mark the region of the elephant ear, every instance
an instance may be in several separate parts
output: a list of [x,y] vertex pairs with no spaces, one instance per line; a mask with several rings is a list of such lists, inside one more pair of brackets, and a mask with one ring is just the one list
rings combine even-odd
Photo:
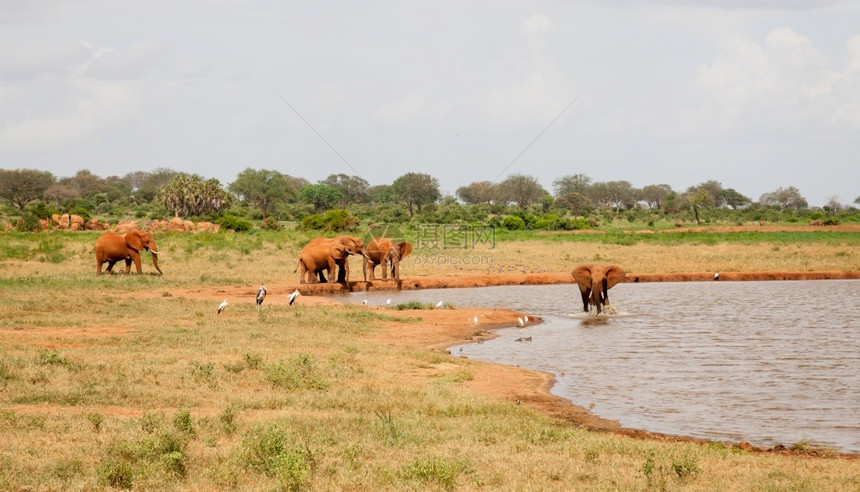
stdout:
[[583,287],[590,289],[592,284],[592,273],[590,265],[580,265],[571,272],[572,276],[576,283]]
[[140,232],[136,230],[133,230],[128,232],[125,236],[125,241],[127,246],[132,249],[138,251],[143,250],[140,236]]
[[332,258],[339,260],[344,259],[347,255],[347,248],[342,245],[334,245],[330,248],[329,252]]
[[607,290],[618,283],[624,280],[626,274],[623,269],[615,265],[611,265],[606,272]]
[[400,258],[401,260],[411,253],[412,249],[412,245],[409,243],[405,241],[404,241],[400,243],[399,242],[398,247],[400,251]]

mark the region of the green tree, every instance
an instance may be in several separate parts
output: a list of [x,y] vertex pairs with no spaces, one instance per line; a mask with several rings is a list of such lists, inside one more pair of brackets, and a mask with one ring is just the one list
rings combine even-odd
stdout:
[[658,184],[654,185],[648,185],[642,188],[639,195],[640,198],[647,203],[650,208],[661,209],[666,198],[672,191],[671,185],[666,184]]
[[366,203],[370,200],[368,195],[369,183],[365,180],[358,176],[342,174],[332,174],[319,183],[330,186],[337,189],[342,193],[343,197],[340,201],[340,207],[344,208],[350,203]]
[[232,201],[231,195],[223,188],[218,180],[213,178],[206,180],[197,175],[187,175],[183,173],[175,176],[171,182],[160,189],[155,198],[160,203],[167,209],[173,211],[176,217],[198,216],[210,213],[218,212],[230,205]]
[[697,224],[701,224],[700,215],[700,210],[707,208],[712,206],[713,200],[708,194],[706,190],[702,189],[691,188],[687,193],[688,197],[687,202],[693,212]]
[[55,177],[49,172],[26,169],[6,170],[0,169],[0,197],[8,200],[18,207],[19,211],[23,213],[26,205],[31,201],[41,198],[46,190],[55,183]]
[[610,204],[614,205],[617,212],[626,207],[635,203],[638,192],[632,186],[628,181],[620,180],[622,181],[611,181],[605,183],[607,198]]
[[392,189],[395,200],[405,205],[409,213],[410,217],[413,217],[416,209],[420,213],[423,206],[436,201],[442,197],[439,188],[438,180],[428,174],[414,172],[405,174],[397,178],[392,184]]
[[556,201],[556,205],[569,211],[576,215],[581,215],[583,211],[589,208],[593,205],[590,199],[586,196],[578,192],[571,191],[559,197]]
[[276,170],[256,170],[248,168],[238,174],[236,180],[229,185],[228,189],[238,196],[240,200],[250,202],[261,211],[263,220],[267,219],[269,213],[276,204],[283,203],[296,197],[297,193],[290,180]]
[[582,195],[586,195],[589,187],[592,183],[592,179],[584,174],[574,174],[572,175],[566,175],[558,178],[553,181],[553,188],[555,196],[558,198],[572,192],[578,193]]
[[503,203],[515,202],[521,210],[527,206],[537,202],[547,193],[539,183],[537,179],[531,175],[513,174],[497,185],[498,191],[498,195]]
[[761,195],[759,202],[763,205],[773,205],[778,206],[782,209],[792,209],[796,210],[808,207],[808,203],[796,187],[790,186],[786,188],[781,187],[774,191]]
[[477,182],[473,182],[466,186],[461,187],[457,189],[456,193],[459,199],[468,204],[474,204],[485,203],[490,204],[494,200],[496,193],[496,187],[491,181],[478,181]]
[[720,194],[720,199],[722,203],[736,210],[737,209],[748,205],[752,203],[752,200],[731,188],[722,190]]
[[394,202],[394,192],[391,185],[376,185],[368,188],[368,196],[371,203],[377,203],[386,204]]
[[330,208],[336,203],[343,199],[343,193],[338,189],[325,184],[308,184],[301,188],[299,193],[301,200],[307,203],[313,204],[317,212]]
[[158,168],[154,171],[150,172],[139,171],[127,174],[123,179],[127,180],[131,188],[133,196],[137,199],[143,202],[151,202],[155,197],[159,190],[168,185],[179,173],[173,170],[165,168]]

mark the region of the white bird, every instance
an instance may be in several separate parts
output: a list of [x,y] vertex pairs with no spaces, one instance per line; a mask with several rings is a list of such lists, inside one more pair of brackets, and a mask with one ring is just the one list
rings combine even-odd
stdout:
[[436,307],[442,307],[444,305],[444,301],[439,301],[436,305]]
[[262,304],[267,294],[267,290],[263,284],[261,282],[261,284],[256,294],[256,303],[258,306]]
[[474,325],[478,326],[478,318],[479,317],[475,316],[473,318]]
[[389,305],[390,305],[392,300],[389,298],[388,300],[387,298],[386,304]]
[[520,317],[518,317],[518,323],[519,327],[524,327],[525,325],[524,320]]
[[219,314],[225,309],[228,304],[228,302],[226,298],[218,307],[217,314]]
[[295,289],[289,296],[289,304],[291,305],[295,302],[296,298],[300,295],[300,293],[298,289]]
[[713,278],[715,280],[719,280],[719,273],[717,272],[718,273],[714,273]]
[[366,306],[368,303],[368,302],[366,299],[362,301],[362,304]]
[[524,315],[524,321],[527,325],[529,321],[529,317],[526,315]]

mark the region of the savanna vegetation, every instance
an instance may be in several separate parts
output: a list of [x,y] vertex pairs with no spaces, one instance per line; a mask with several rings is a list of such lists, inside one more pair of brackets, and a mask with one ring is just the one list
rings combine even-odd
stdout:
[[[337,175],[315,184],[277,173],[246,170],[226,189],[216,182],[163,170],[105,180],[82,171],[73,180],[29,175],[37,190],[0,186],[5,219],[25,231],[51,213],[71,213],[113,222],[127,218],[162,219],[176,215],[226,224],[219,233],[156,233],[164,276],[155,276],[144,252],[144,275],[96,276],[92,247],[100,232],[0,232],[0,486],[4,490],[304,490],[453,489],[522,490],[857,490],[860,486],[860,461],[803,443],[785,443],[795,454],[746,452],[730,445],[636,439],[581,429],[513,401],[475,395],[466,386],[482,376],[486,363],[457,358],[417,343],[389,344],[385,335],[432,326],[430,306],[405,304],[387,309],[303,302],[289,307],[284,297],[296,282],[295,261],[302,246],[321,231],[350,230],[361,236],[373,230],[372,224],[391,223],[417,247],[403,265],[404,276],[474,272],[569,272],[575,263],[596,260],[616,263],[636,272],[860,270],[860,233],[830,228],[795,227],[813,220],[855,224],[859,211],[846,206],[812,209],[797,203],[698,204],[672,209],[665,194],[650,206],[621,199],[598,203],[578,191],[529,196],[530,179],[510,184],[508,199],[480,193],[499,191],[492,183],[475,186],[475,196],[443,197],[432,194],[432,176],[375,188],[354,177]],[[462,225],[493,234],[471,249],[447,249],[426,239],[428,224]],[[688,230],[696,215],[704,225],[783,224],[770,230]],[[261,309],[252,302],[255,289],[263,281],[271,288]],[[230,306],[219,316],[215,306],[229,296]],[[411,205],[398,198],[408,192]],[[16,172],[1,171],[4,180]]]
[[56,178],[51,173],[26,169],[0,170],[0,220],[14,225],[20,231],[33,231],[40,220],[55,214],[72,214],[113,223],[123,219],[162,220],[175,216],[217,222],[230,229],[244,231],[252,228],[279,229],[286,222],[295,223],[308,230],[351,230],[371,223],[424,224],[471,224],[511,230],[572,230],[637,225],[657,230],[679,226],[725,224],[734,225],[768,223],[833,225],[860,222],[860,211],[855,207],[860,197],[848,206],[833,195],[823,207],[810,207],[796,186],[780,187],[753,200],[713,179],[677,192],[664,183],[635,188],[627,181],[595,182],[584,174],[565,175],[554,180],[551,194],[531,175],[514,174],[499,182],[479,181],[458,188],[454,196],[444,196],[436,178],[426,173],[409,172],[395,179],[392,183],[372,186],[358,175],[334,174],[317,183],[271,170],[245,169],[226,187],[217,180],[163,169],[102,178],[83,169],[71,177]]
[[[260,280],[292,275],[292,261],[283,258],[305,240],[304,233],[264,231],[248,234],[159,234],[163,274],[96,276],[89,252],[97,232],[5,233],[0,244],[0,408],[0,490],[339,490],[455,490],[856,490],[860,485],[860,462],[802,442],[785,444],[796,454],[746,452],[729,445],[637,439],[581,429],[513,401],[477,396],[466,385],[483,377],[484,363],[458,358],[414,344],[387,344],[386,333],[407,333],[427,325],[436,310],[408,305],[386,308],[305,303],[288,306],[284,292],[273,287],[261,309],[254,304],[253,293]],[[655,244],[655,238],[614,246],[586,234],[574,243],[553,237],[543,240],[574,250],[588,247],[655,250],[689,246],[709,250],[708,235],[683,244]],[[856,239],[812,234],[812,246],[856,251]],[[790,255],[807,241],[768,242],[774,256]],[[524,242],[505,236],[498,249],[523,247]],[[219,316],[215,306],[229,294],[231,305]]]

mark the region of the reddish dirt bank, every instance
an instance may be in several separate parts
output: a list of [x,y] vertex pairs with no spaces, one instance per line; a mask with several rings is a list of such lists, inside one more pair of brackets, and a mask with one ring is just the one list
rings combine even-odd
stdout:
[[[413,276],[403,279],[401,283],[402,290],[480,287],[508,285],[539,285],[573,283],[570,273],[508,273],[506,274],[475,274],[424,276]],[[830,271],[828,272],[719,272],[719,281],[811,280],[840,279],[860,279],[860,271]],[[633,273],[627,273],[627,282],[672,282],[695,281],[714,281],[714,272],[668,273]],[[322,295],[348,291],[342,284],[335,283],[309,284],[284,283],[268,285],[271,292],[289,292],[298,288],[303,295]],[[397,286],[394,281],[365,281],[350,282],[349,291],[396,290]],[[252,295],[256,292],[256,287],[250,286],[233,293]]]

